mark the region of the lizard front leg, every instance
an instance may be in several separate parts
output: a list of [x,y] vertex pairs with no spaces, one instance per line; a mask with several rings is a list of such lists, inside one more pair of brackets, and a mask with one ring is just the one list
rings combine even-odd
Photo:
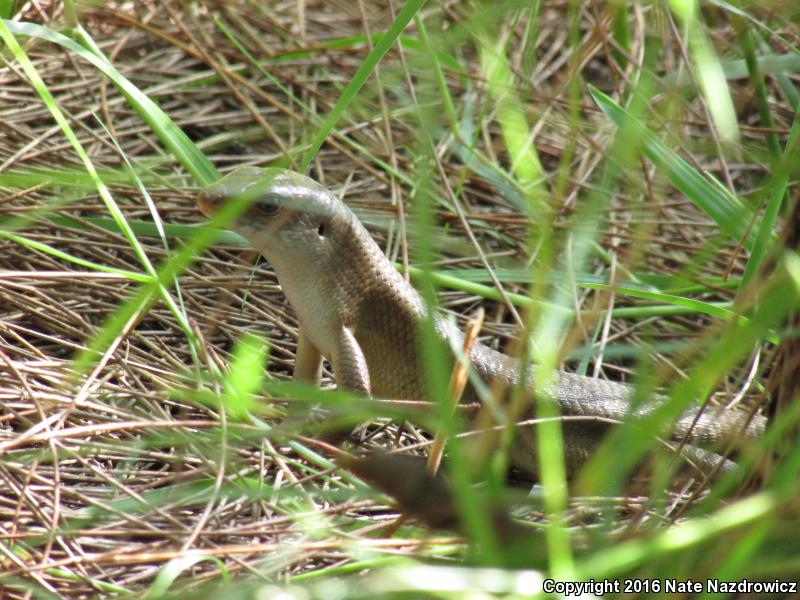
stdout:
[[[371,388],[369,374],[366,361],[362,350],[351,330],[343,326],[336,338],[330,359],[338,389],[356,393],[367,396],[371,396]],[[318,433],[326,442],[336,445],[344,443],[352,430],[352,426],[343,428],[329,421],[330,414],[320,424],[325,423],[323,431]],[[310,367],[302,365],[298,362],[295,369],[295,377],[308,376]],[[308,347],[314,347],[307,338],[303,345],[303,353],[312,354]],[[300,357],[301,349],[300,340],[298,340],[298,360]]]
[[[367,396],[371,396],[371,388],[369,374],[365,358],[358,342],[350,329],[343,326],[337,337],[335,345],[330,357],[338,389],[355,392]],[[322,357],[321,353],[301,328],[298,335],[295,365],[293,373],[294,379],[298,381],[319,384],[321,375]]]
[[337,337],[336,344],[331,356],[331,361],[338,389],[355,392],[367,396],[371,396],[371,386],[369,373],[363,351],[349,327],[343,326]]
[[318,385],[321,377],[322,357],[320,352],[301,327],[298,334],[295,364],[293,373],[294,379],[298,381],[311,383]]
[[[343,326],[336,338],[330,358],[338,389],[354,392],[368,396],[372,394],[366,361],[360,346],[349,328]],[[322,354],[301,328],[298,336],[294,378],[298,381],[319,384]],[[330,428],[327,411],[323,411],[324,417],[314,416],[313,409],[310,421],[313,430],[321,426],[326,430],[314,432],[330,444],[338,445],[345,441],[351,429]]]

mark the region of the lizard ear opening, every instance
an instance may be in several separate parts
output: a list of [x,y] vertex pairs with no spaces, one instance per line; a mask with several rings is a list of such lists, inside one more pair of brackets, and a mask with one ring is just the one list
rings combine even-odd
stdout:
[[321,222],[318,226],[317,231],[319,237],[325,237],[326,231],[325,224]]

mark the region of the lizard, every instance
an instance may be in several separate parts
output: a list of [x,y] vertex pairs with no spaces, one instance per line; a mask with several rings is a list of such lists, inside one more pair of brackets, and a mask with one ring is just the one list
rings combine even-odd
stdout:
[[[421,400],[426,397],[425,369],[419,356],[418,325],[429,316],[421,295],[395,268],[354,213],[330,191],[307,176],[283,169],[242,167],[200,190],[195,199],[201,211],[209,216],[233,198],[239,198],[248,206],[229,227],[245,238],[254,249],[261,252],[275,272],[284,294],[297,315],[299,326],[294,377],[300,381],[319,382],[323,356],[331,364],[337,387],[367,396],[397,399]],[[587,459],[609,427],[608,423],[646,417],[658,402],[632,408],[633,386],[558,370],[547,390],[562,415],[583,418],[565,428],[565,454],[570,472]],[[696,406],[682,413],[669,432],[670,439],[691,444],[707,444],[762,435],[766,418],[737,410],[701,410]],[[528,390],[532,390],[537,367],[529,364],[522,370],[517,360],[476,341],[468,357],[472,371],[488,385],[499,381],[505,389],[513,389],[523,376]],[[706,463],[706,469],[720,463],[724,471],[734,463],[711,452],[687,444],[684,457]],[[460,347],[462,334],[437,315],[434,319],[436,335],[453,347]],[[461,401],[479,401],[477,390],[468,384]]]

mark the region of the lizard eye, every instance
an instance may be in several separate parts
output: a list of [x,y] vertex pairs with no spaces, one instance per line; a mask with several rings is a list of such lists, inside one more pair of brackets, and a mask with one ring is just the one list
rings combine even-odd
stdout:
[[257,202],[255,206],[259,213],[265,216],[269,217],[273,217],[277,215],[281,208],[277,205],[266,201],[260,201],[262,202]]

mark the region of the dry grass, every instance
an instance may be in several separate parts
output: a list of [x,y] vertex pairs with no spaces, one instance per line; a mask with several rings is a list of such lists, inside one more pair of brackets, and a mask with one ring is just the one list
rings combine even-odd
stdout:
[[[186,570],[196,582],[216,577],[220,569],[273,579],[352,563],[351,540],[360,540],[369,559],[396,554],[446,555],[458,551],[443,538],[366,538],[366,530],[389,522],[395,513],[369,499],[347,479],[282,441],[268,441],[256,427],[226,423],[217,410],[192,401],[197,387],[214,388],[206,373],[226,367],[232,345],[247,331],[266,334],[271,342],[270,374],[287,378],[293,362],[296,321],[269,269],[238,248],[217,247],[199,257],[177,280],[181,302],[202,343],[200,356],[194,356],[174,315],[161,302],[146,312],[93,373],[74,380],[71,359],[136,285],[125,277],[83,268],[9,239],[0,240],[0,531],[0,590],[14,580],[35,584],[59,597],[83,597],[145,588],[168,561],[191,549],[223,562],[203,561]],[[265,3],[256,10],[244,2],[172,2],[109,3],[86,10],[81,19],[113,63],[190,134],[221,171],[245,164],[298,166],[304,147],[369,49],[363,42],[326,49],[327,41],[383,31],[392,19],[385,3],[337,2]],[[582,7],[579,48],[567,38],[565,4],[552,1],[541,13],[536,31],[510,21],[503,24],[519,40],[532,36],[536,57],[508,51],[514,72],[528,85],[520,90],[544,168],[562,177],[552,207],[557,228],[567,228],[581,196],[596,185],[610,132],[583,89],[570,92],[577,73],[612,95],[635,73],[618,69],[605,6],[592,2]],[[392,50],[381,65],[381,86],[369,84],[312,164],[311,175],[347,198],[370,221],[388,255],[402,263],[414,259],[413,229],[402,210],[411,190],[403,175],[413,172],[419,135],[406,81],[416,80],[414,52]],[[740,277],[747,257],[734,243],[707,244],[717,227],[669,185],[650,163],[609,202],[599,239],[611,262],[593,265],[599,276],[625,278],[629,270],[659,275],[686,273],[697,279]],[[162,151],[124,99],[84,62],[47,44],[31,41],[26,49],[97,166],[119,171],[121,159],[100,119],[137,167],[154,169],[146,184],[164,222],[195,224],[203,220],[191,201],[191,183],[182,168]],[[714,336],[713,318],[697,314],[596,321],[598,309],[629,304],[629,298],[578,288],[572,299],[583,315],[571,332],[577,346],[596,338],[588,373],[617,380],[628,378],[636,353],[662,347],[650,357],[665,381],[680,378],[689,365],[669,352],[675,345]],[[30,183],[1,189],[3,217],[23,216],[33,209],[68,201],[17,231],[26,238],[97,263],[138,273],[143,269],[124,237],[84,219],[108,216],[96,196],[66,182],[58,187]],[[80,164],[18,68],[5,59],[0,69],[0,174],[33,169],[80,172]],[[526,217],[485,178],[466,170],[444,134],[436,152],[488,260],[495,265],[518,265],[528,257]],[[690,105],[691,118],[669,124],[689,160],[744,194],[758,185],[769,166],[750,147],[763,134],[745,80],[731,82],[746,150],[737,161],[716,160],[706,112],[699,101]],[[482,153],[505,165],[507,158],[472,46],[465,40],[459,59],[469,70],[458,74],[445,64],[451,94],[461,104],[471,102],[482,131],[476,142]],[[442,303],[466,319],[480,304],[488,308],[483,340],[503,347],[517,329],[508,305],[458,291],[443,292]],[[647,28],[648,8],[631,5],[631,56],[642,51],[646,35],[661,34],[663,71],[674,72],[687,66],[672,27]],[[477,268],[482,265],[455,212],[440,204],[436,214],[449,228],[443,267]],[[754,353],[720,387],[721,397],[756,396],[765,358]],[[297,101],[251,67],[209,19],[212,13],[225,20]],[[111,190],[129,220],[152,221],[136,187],[121,182]],[[632,496],[618,499],[617,508],[641,521],[669,518],[671,510]],[[590,523],[604,502],[576,498],[570,514],[576,527]],[[776,134],[785,139],[794,114],[772,89]],[[459,2],[429,7],[454,26],[465,21],[467,9]],[[32,4],[23,20],[59,23],[59,4],[38,8]],[[398,429],[375,426],[363,434],[381,445],[401,440]],[[725,285],[704,283],[703,301],[728,301],[734,293]],[[158,263],[168,255],[158,237],[141,236],[149,258]],[[413,427],[401,435],[404,446],[427,440]],[[71,217],[84,224],[83,230],[53,223],[52,216]],[[523,282],[503,281],[507,292],[525,292]],[[734,31],[723,24],[715,33],[721,45]],[[432,178],[440,198],[450,197],[439,176]],[[28,597],[18,588],[8,588],[0,598]],[[605,361],[605,348],[621,350],[624,357]],[[800,44],[800,32],[787,26],[785,36]],[[315,537],[315,527],[325,521],[334,528]]]

